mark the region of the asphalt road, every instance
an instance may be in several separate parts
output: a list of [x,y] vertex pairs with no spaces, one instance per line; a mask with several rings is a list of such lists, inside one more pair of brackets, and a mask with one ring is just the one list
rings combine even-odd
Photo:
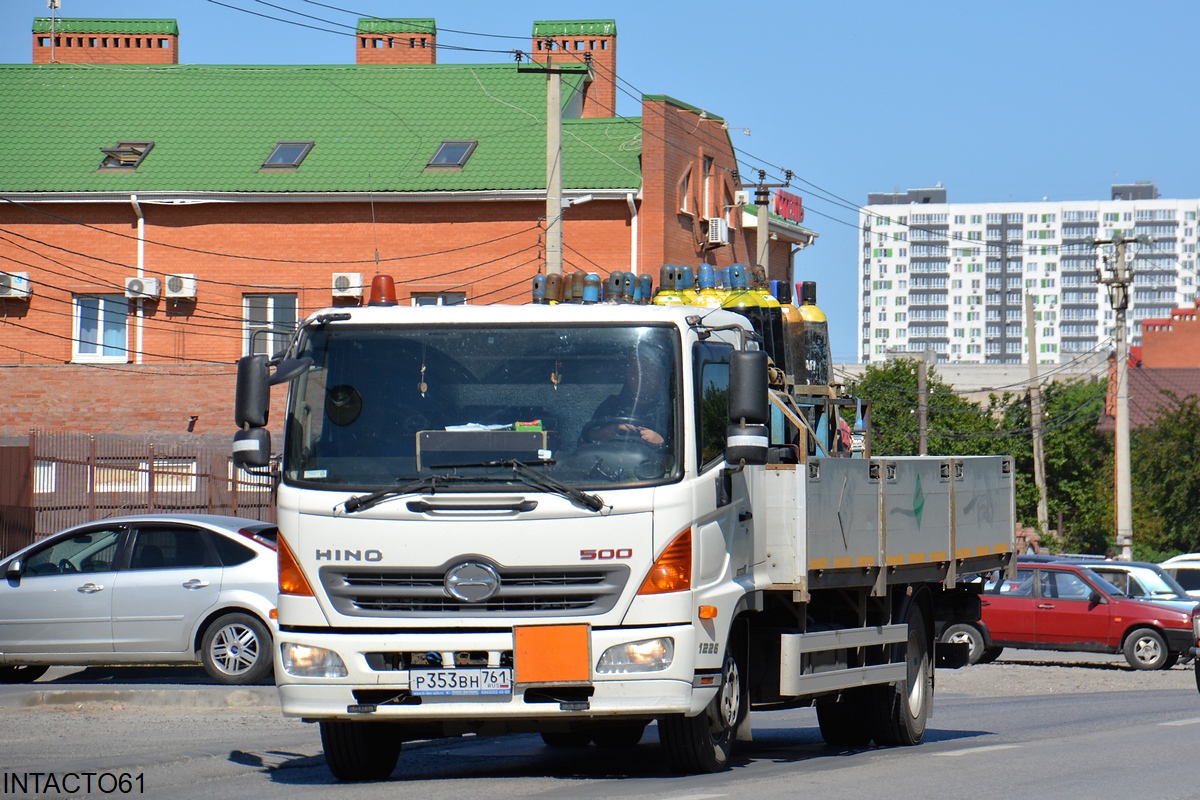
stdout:
[[[407,745],[391,780],[379,784],[338,785],[324,766],[317,727],[280,717],[269,686],[234,689],[212,686],[199,670],[88,670],[48,676],[32,686],[0,688],[0,767],[6,777],[41,772],[63,784],[68,774],[94,773],[93,795],[106,794],[124,772],[130,793],[148,797],[211,798],[395,797],[562,798],[657,798],[681,800],[752,797],[757,800],[802,796],[916,798],[1003,798],[1046,795],[1056,798],[1200,798],[1200,778],[1195,755],[1200,723],[1200,702],[1191,665],[1153,674],[1125,669],[1120,659],[1010,651],[997,663],[938,673],[937,707],[924,744],[916,748],[847,750],[827,747],[821,740],[812,709],[754,714],[755,741],[740,750],[734,770],[714,776],[674,776],[665,771],[652,725],[640,746],[622,750],[550,750],[535,736],[419,742]],[[37,706],[19,701],[37,692],[72,692]],[[225,698],[223,703],[194,704],[201,689]],[[44,787],[39,796],[67,796]],[[5,795],[22,796],[6,784]]]

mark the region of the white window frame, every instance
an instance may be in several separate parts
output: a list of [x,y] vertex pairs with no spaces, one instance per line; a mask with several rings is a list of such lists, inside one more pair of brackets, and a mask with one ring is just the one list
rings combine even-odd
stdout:
[[[256,345],[268,356],[272,355],[283,347],[290,337],[292,330],[299,320],[298,297],[296,293],[253,293],[243,295],[243,331],[244,337],[243,354],[252,354],[252,330],[264,327],[273,327],[277,324],[289,326],[269,335],[258,335]],[[266,320],[251,321],[251,299],[266,298]],[[278,302],[288,298],[291,302],[291,320],[283,320],[279,318]]]
[[[102,295],[78,295],[73,298],[72,309],[73,320],[72,353],[72,361],[77,362],[104,363],[127,363],[129,359],[129,347],[128,300],[123,295],[111,294]],[[82,326],[84,322],[83,305],[84,301],[96,301],[96,319],[95,338],[84,340]],[[121,321],[121,341],[117,344],[108,345],[104,343],[105,320],[112,320],[118,317]],[[103,353],[107,347],[120,351],[115,353]]]

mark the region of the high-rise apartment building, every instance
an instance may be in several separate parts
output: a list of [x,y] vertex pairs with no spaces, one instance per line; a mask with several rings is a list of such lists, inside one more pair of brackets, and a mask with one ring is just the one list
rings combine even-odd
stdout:
[[1160,199],[1154,182],[1112,186],[1112,200],[984,203],[949,203],[943,186],[900,193],[871,193],[860,215],[861,275],[859,361],[884,361],[889,354],[935,352],[939,362],[1004,364],[1028,362],[1024,296],[1033,295],[1039,363],[1058,363],[1111,346],[1114,318],[1105,287],[1097,284],[1097,270],[1112,250],[1089,242],[1145,234],[1152,243],[1128,246],[1127,255],[1133,277],[1127,321],[1131,343],[1139,344],[1143,321],[1168,317],[1172,308],[1193,304],[1196,296],[1197,218],[1200,201]]

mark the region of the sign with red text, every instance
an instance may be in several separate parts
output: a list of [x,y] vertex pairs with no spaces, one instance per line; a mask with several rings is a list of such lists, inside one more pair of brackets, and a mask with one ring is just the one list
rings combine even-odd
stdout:
[[779,190],[774,194],[774,212],[785,219],[798,224],[803,222],[805,214],[801,197]]

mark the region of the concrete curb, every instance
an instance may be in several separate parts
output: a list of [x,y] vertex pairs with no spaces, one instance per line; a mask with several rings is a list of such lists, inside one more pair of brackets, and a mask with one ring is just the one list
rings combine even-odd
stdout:
[[32,687],[26,690],[0,692],[0,708],[29,708],[43,706],[77,706],[85,704],[119,705],[131,707],[186,707],[211,709],[262,708],[278,709],[280,704],[277,689],[273,686],[253,686],[249,687],[157,688],[122,689],[78,687],[42,690]]

